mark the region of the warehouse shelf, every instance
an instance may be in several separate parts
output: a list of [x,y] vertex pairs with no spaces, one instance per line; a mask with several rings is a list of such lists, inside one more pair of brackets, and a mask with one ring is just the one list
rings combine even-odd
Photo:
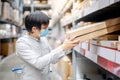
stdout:
[[[76,46],[73,51],[74,53],[72,54],[75,54],[74,50],[75,51],[81,55],[82,55],[86,58],[87,58],[101,67],[106,70],[110,72],[116,76],[120,78],[120,51],[116,49],[109,47],[97,45],[87,42],[83,42],[81,43],[77,46]],[[73,25],[74,28],[77,26],[75,25],[76,23],[77,24],[82,21],[87,22],[99,22],[114,18],[119,17],[120,17],[120,0],[99,0],[97,1],[87,8],[83,10],[80,10],[78,14],[74,15],[76,14],[73,15],[74,21],[68,21],[70,23],[68,23],[62,26],[65,26],[69,24],[73,23]],[[73,56],[74,61],[72,62],[75,63],[76,63],[76,64],[73,64],[73,71],[75,71],[75,65],[77,64],[76,62],[75,58],[79,56]],[[76,76],[75,77],[76,72],[75,74],[74,72],[73,76],[74,80]],[[65,20],[64,22],[66,22]],[[74,22],[75,22],[75,24],[74,24]]]
[[119,75],[120,69],[120,59],[119,61],[120,57],[120,51],[115,49],[105,47],[101,46],[99,46],[85,42],[84,42],[80,44],[73,49],[78,52],[80,54],[92,61],[103,68],[104,69],[110,72],[118,77],[120,77],[120,73]]
[[[111,4],[109,0],[103,1],[105,0],[98,0],[97,2],[92,5],[88,8],[84,10],[83,11],[83,16],[81,16],[81,17],[76,19],[76,23],[80,21],[88,21],[97,22],[105,20],[112,18],[119,17],[120,16],[119,13],[120,15],[119,9],[120,11],[120,0],[116,1],[112,3]],[[104,3],[105,2],[107,3]]]
[[0,17],[0,23],[5,24],[9,24],[17,26],[15,27],[19,27],[22,26],[17,23],[10,20],[2,19],[4,18]]
[[[46,10],[51,9],[51,6],[48,4],[41,4],[37,5],[34,5],[34,9],[36,10],[40,10],[45,9]],[[27,4],[24,4],[23,6],[23,10],[26,11],[26,10],[30,11],[31,9],[31,5]]]
[[14,0],[0,0],[3,2],[7,2],[11,4],[9,5],[13,6],[11,7],[18,10],[20,10],[18,11],[22,13],[23,9],[22,11],[23,5],[22,7],[23,3],[23,0],[18,0],[17,2]]
[[14,38],[18,38],[18,36],[6,36],[4,37],[0,37],[0,39],[7,39]]
[[[74,16],[73,17],[75,21],[75,23],[77,23],[81,21],[90,22],[88,21],[93,22],[98,22],[109,19],[113,18],[118,17],[120,16],[119,13],[120,15],[120,0],[105,0],[107,1],[101,0],[96,1],[98,2],[93,3],[93,5],[92,5],[86,9],[84,10],[80,10],[79,13]],[[65,26],[72,23],[72,19],[71,21],[72,18],[68,19],[70,20],[66,20],[62,21],[61,25],[64,26]],[[105,2],[107,3],[104,3]]]

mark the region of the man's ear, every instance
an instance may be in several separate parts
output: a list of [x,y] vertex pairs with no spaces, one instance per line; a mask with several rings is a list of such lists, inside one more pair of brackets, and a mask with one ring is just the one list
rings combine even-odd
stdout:
[[33,34],[36,30],[36,27],[33,26],[32,28],[32,32]]

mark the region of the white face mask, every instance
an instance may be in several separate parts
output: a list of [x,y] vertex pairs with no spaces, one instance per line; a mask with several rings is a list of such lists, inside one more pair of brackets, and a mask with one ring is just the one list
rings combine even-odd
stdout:
[[45,30],[41,30],[41,32],[39,36],[42,37],[44,37],[48,34],[49,30],[47,29],[43,29]]

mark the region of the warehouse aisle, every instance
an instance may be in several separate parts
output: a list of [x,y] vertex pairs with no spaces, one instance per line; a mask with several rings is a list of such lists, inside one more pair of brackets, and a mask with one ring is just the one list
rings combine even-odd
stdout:
[[[120,80],[120,0],[0,0],[0,80],[16,80],[16,74],[11,70],[17,68],[19,74],[25,68],[26,75],[30,75],[31,78],[46,78],[48,72],[51,74],[50,79],[53,80]],[[61,51],[62,53],[64,49],[58,46],[69,40],[71,41],[77,40],[78,44],[63,53],[54,54],[51,57],[51,54],[46,58],[47,53],[50,53],[50,51],[55,49],[59,47]],[[25,35],[27,35],[25,42],[24,39],[20,41],[20,45],[15,43],[19,39]],[[18,56],[23,58],[25,61],[26,65],[16,56],[16,52],[23,55]],[[73,46],[74,44],[68,42],[67,47]],[[41,42],[43,38],[45,42],[46,40],[45,44]],[[38,71],[42,76],[37,75]],[[23,49],[23,45],[28,46]],[[29,72],[29,67],[31,70],[31,74]],[[37,41],[34,44],[34,40]],[[16,49],[16,44],[17,46],[17,52]],[[43,77],[43,73],[44,75],[46,77]],[[69,44],[73,45],[68,46]],[[42,13],[42,17],[40,16]],[[54,60],[58,60],[57,62]],[[27,53],[33,53],[32,54]],[[20,65],[23,64],[23,66]],[[62,59],[61,57],[62,54]],[[50,71],[49,69],[50,66]]]

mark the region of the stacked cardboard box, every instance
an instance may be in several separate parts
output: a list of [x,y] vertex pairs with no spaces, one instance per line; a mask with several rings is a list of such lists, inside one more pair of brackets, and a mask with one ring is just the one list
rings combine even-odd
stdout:
[[83,27],[81,27],[77,29],[67,32],[67,36],[69,36],[69,38],[75,38],[75,39],[80,41],[81,42],[94,38],[100,36],[113,32],[118,31],[120,30],[120,21],[119,23],[120,19],[120,16],[119,18],[111,19],[106,21],[93,24]]
[[[7,2],[2,2],[2,15],[3,19],[10,21],[14,23],[19,24],[21,23],[22,25],[22,15],[19,14],[19,10],[15,9],[14,10],[12,6],[9,6],[11,5]],[[21,16],[21,17],[20,18],[20,16]]]
[[118,36],[120,35],[114,34],[108,34],[94,38],[94,40],[100,41],[103,40],[118,40]]
[[2,13],[2,2],[0,0],[0,17]]
[[1,24],[0,27],[0,36],[3,37],[10,37],[11,35],[11,25],[9,24]]
[[39,3],[43,4],[47,4],[47,0],[46,1],[44,0]]
[[10,20],[10,11],[11,13],[10,8],[10,4],[7,2],[3,2],[2,5],[2,17],[5,19]]
[[13,52],[12,47],[12,43],[11,39],[3,39],[5,40],[1,40],[1,55],[6,56],[7,56]]
[[118,45],[117,49],[120,50],[120,35],[118,38],[119,43],[118,41]]
[[105,47],[117,49],[118,45],[119,42],[116,40],[101,40],[103,41],[90,40],[90,43],[96,45]]
[[66,56],[60,60],[56,65],[57,65],[56,68],[57,69],[59,73],[62,78],[62,80],[69,80],[67,79],[72,80],[72,68],[71,59],[67,56]]
[[19,11],[16,9],[13,10],[14,16],[13,15],[14,22],[19,23]]

